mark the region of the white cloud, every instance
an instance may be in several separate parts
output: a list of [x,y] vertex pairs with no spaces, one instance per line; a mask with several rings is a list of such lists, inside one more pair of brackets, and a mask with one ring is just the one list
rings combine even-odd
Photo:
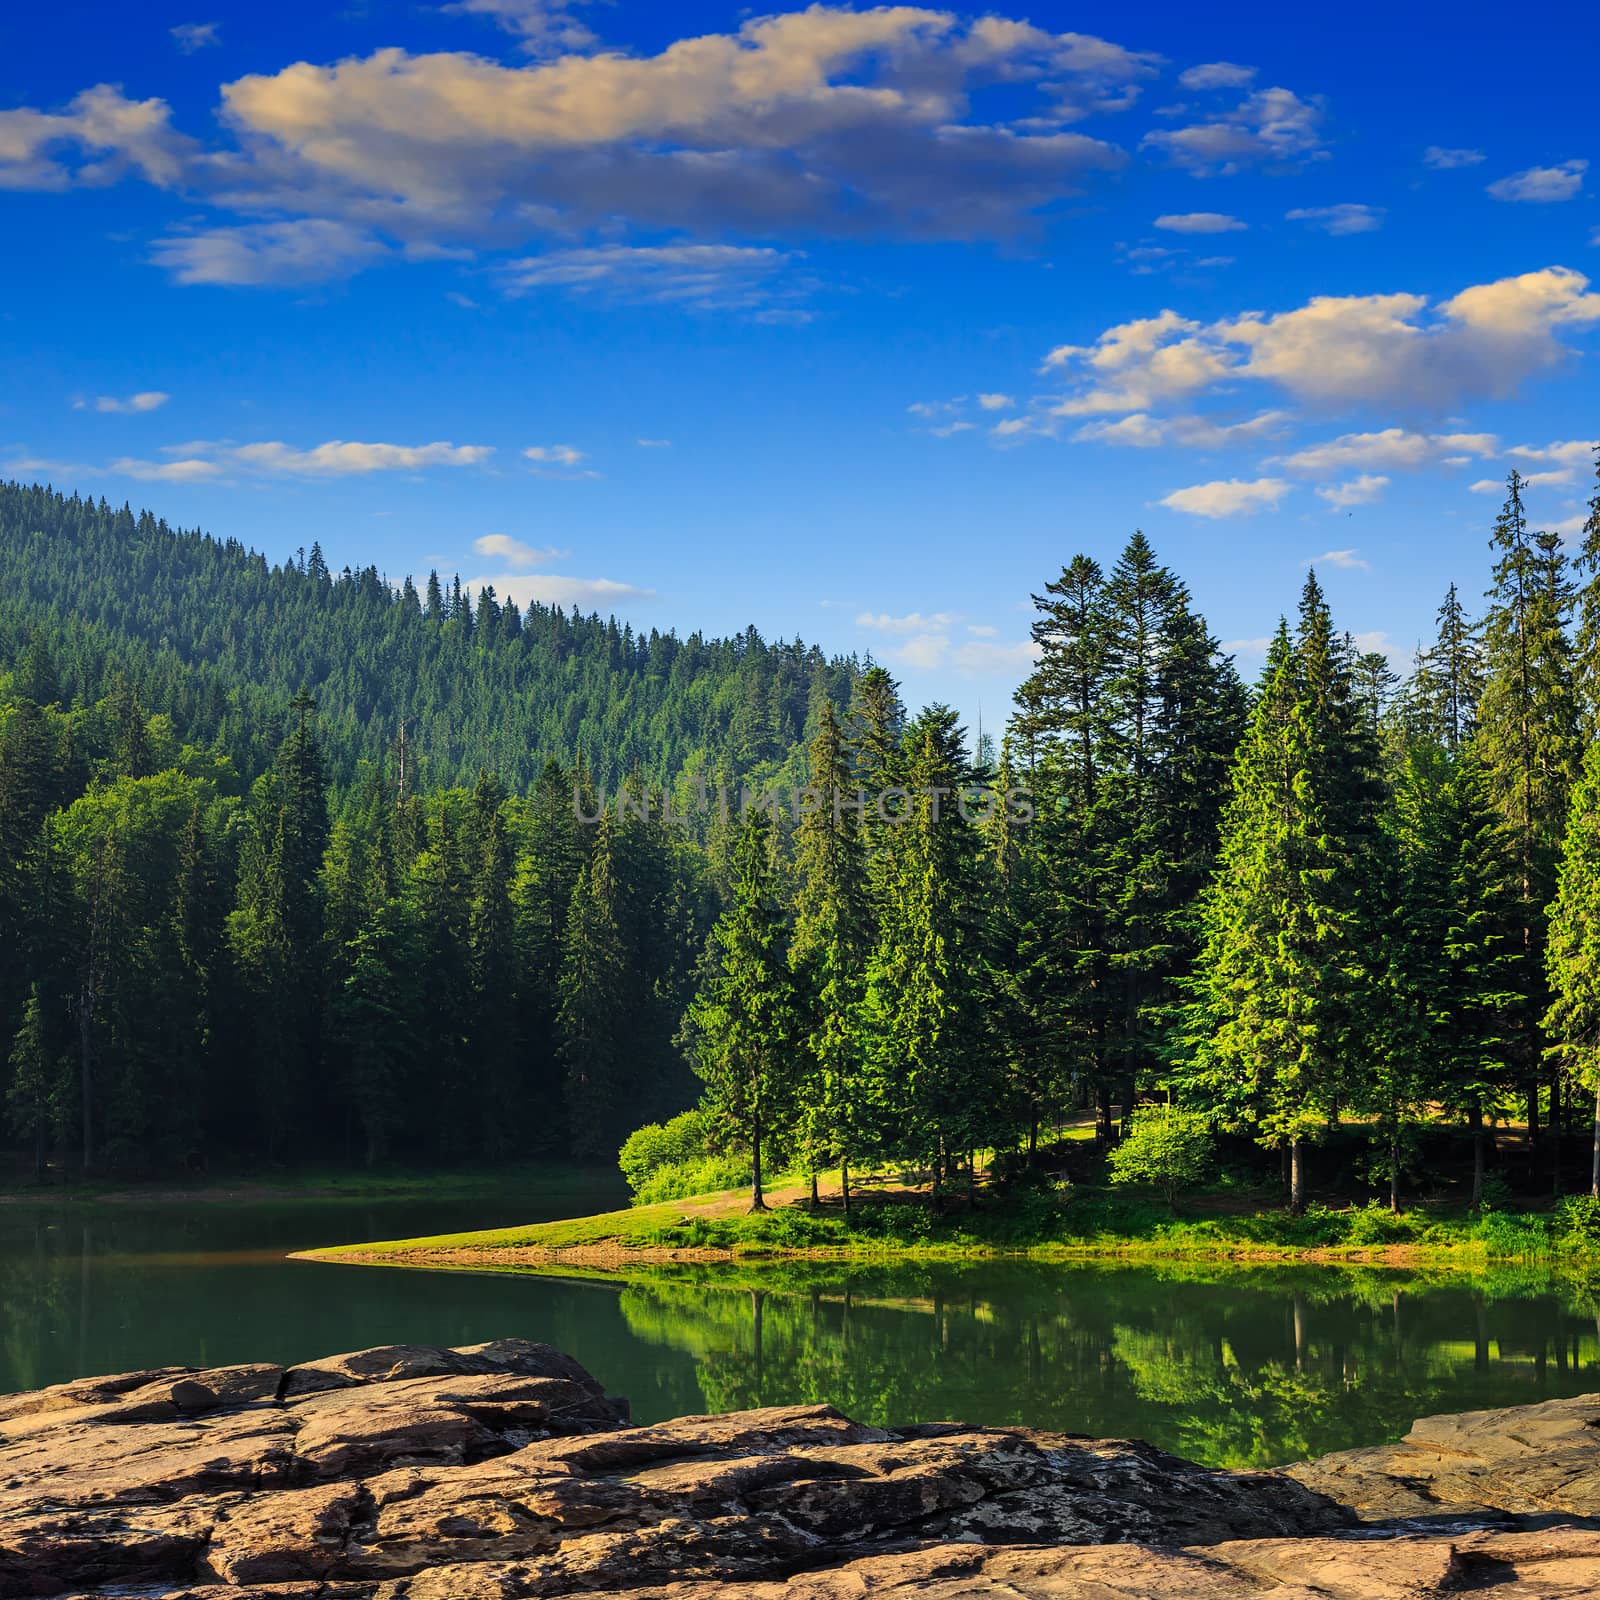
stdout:
[[1592,463],[1596,453],[1600,448],[1600,440],[1567,440],[1553,442],[1544,446],[1523,445],[1512,447],[1505,452],[1510,456],[1540,464],[1558,464],[1569,468]]
[[221,41],[219,35],[221,23],[213,21],[201,23],[183,23],[170,28],[169,32],[181,53],[190,54],[207,47],[219,45]]
[[235,473],[246,476],[342,477],[386,471],[419,471],[435,466],[462,467],[484,463],[492,453],[492,447],[435,442],[416,446],[334,440],[303,450],[279,441],[238,444],[231,441],[196,440],[164,448],[162,462],[123,457],[111,463],[110,471],[137,478],[161,481],[198,481]]
[[1141,145],[1161,152],[1197,177],[1230,175],[1252,165],[1323,157],[1321,126],[1323,114],[1320,102],[1303,100],[1286,88],[1276,87],[1254,91],[1232,109],[1183,128],[1151,131],[1144,138]]
[[130,101],[117,86],[103,84],[80,92],[59,114],[28,108],[0,110],[0,189],[64,190],[73,187],[98,187],[135,172],[160,188],[175,186],[194,150],[194,144],[170,127],[170,107],[161,99]]
[[944,630],[954,625],[959,619],[955,613],[941,613],[926,615],[916,612],[898,616],[883,612],[861,612],[855,619],[857,626],[895,634],[922,634],[934,630]]
[[1272,643],[1272,636],[1262,636],[1254,638],[1242,638],[1225,641],[1220,646],[1221,651],[1228,656],[1256,659],[1265,657]]
[[[166,404],[171,397],[167,392],[150,390],[138,392],[125,397],[99,395],[93,402],[93,409],[100,413],[115,414],[139,414],[151,412]],[[73,402],[75,409],[85,409],[90,402],[79,400]]]
[[1264,478],[1255,481],[1220,480],[1179,489],[1164,497],[1158,504],[1192,515],[1215,519],[1241,515],[1252,515],[1263,509],[1275,509],[1293,487],[1284,479]]
[[463,585],[474,592],[491,584],[502,599],[512,599],[525,608],[532,603],[567,608],[575,606],[584,611],[653,601],[658,597],[656,590],[606,578],[579,578],[547,574],[503,572],[472,579]]
[[1153,225],[1158,229],[1185,234],[1215,234],[1245,230],[1249,225],[1232,215],[1214,212],[1192,212],[1157,216]]
[[1335,472],[1370,467],[1409,470],[1451,462],[1454,458],[1487,459],[1499,453],[1499,439],[1491,434],[1426,434],[1393,427],[1379,431],[1346,434],[1329,441],[1305,447],[1275,461],[1297,475],[1322,476]]
[[443,13],[487,18],[519,39],[522,48],[531,54],[542,57],[585,52],[597,46],[599,41],[595,33],[574,16],[575,0],[453,0],[440,8]]
[[1554,267],[1474,286],[1438,303],[1410,293],[1315,297],[1299,308],[1279,313],[1256,312],[1205,324],[1171,310],[1109,328],[1088,346],[1062,345],[1046,355],[1045,368],[1066,369],[1080,382],[1051,408],[1056,417],[1140,412],[1246,380],[1270,382],[1300,400],[1325,408],[1380,404],[1451,409],[1471,397],[1509,395],[1525,380],[1566,360],[1572,352],[1569,335],[1600,322],[1600,293],[1590,293],[1588,279],[1572,269]]
[[570,552],[549,548],[538,548],[504,534],[490,534],[474,539],[473,549],[480,554],[500,558],[513,568],[523,568],[541,565],[553,560],[565,558]]
[[1344,236],[1375,231],[1381,228],[1386,213],[1384,208],[1358,203],[1342,203],[1320,207],[1292,209],[1286,213],[1286,220],[1301,221],[1314,228],[1333,236]]
[[810,284],[783,281],[786,267],[799,258],[775,248],[702,244],[680,244],[668,246],[633,247],[617,245],[561,250],[505,262],[499,270],[503,288],[515,295],[549,288],[577,295],[596,295],[623,302],[669,304],[700,310],[757,310],[797,298]]
[[570,468],[578,467],[586,458],[585,453],[569,445],[556,443],[555,445],[526,447],[522,452],[525,458],[535,463]]
[[[1362,474],[1355,478],[1336,484],[1321,486],[1314,491],[1334,509],[1347,509],[1371,503],[1380,498],[1391,479],[1384,475]],[[1330,552],[1318,561],[1332,561],[1336,565],[1354,565],[1334,559],[1342,552]]]
[[1452,170],[1480,164],[1486,159],[1485,153],[1479,150],[1466,148],[1450,148],[1433,145],[1424,150],[1423,161],[1426,166],[1439,170]]
[[667,439],[651,438],[640,438],[635,441],[638,447],[650,449],[670,448],[672,441]]
[[997,636],[999,630],[991,625],[967,624],[966,631],[969,635],[978,638],[991,639]]
[[220,477],[225,470],[218,461],[196,458],[182,458],[161,462],[124,457],[113,460],[108,470],[113,474],[130,477],[142,481],[185,482],[202,482]]
[[1577,196],[1581,190],[1589,162],[1576,158],[1552,167],[1533,167],[1488,184],[1486,193],[1497,200],[1526,203],[1555,203],[1567,201]]
[[[1521,484],[1527,488],[1536,488],[1567,485],[1573,483],[1574,473],[1572,468],[1560,468],[1549,471],[1521,475]],[[1506,480],[1486,478],[1469,484],[1469,492],[1486,495],[1504,494],[1506,488]]]
[[1282,433],[1292,420],[1290,413],[1273,409],[1233,423],[1203,416],[1187,414],[1159,420],[1145,413],[1134,413],[1115,421],[1099,420],[1081,425],[1071,436],[1077,442],[1096,442],[1146,448],[1165,444],[1210,451],[1251,443]]
[[1016,402],[1012,396],[1002,393],[981,393],[976,396],[980,408],[986,411],[995,411],[1013,408]]
[[308,218],[207,229],[165,236],[152,245],[151,262],[169,272],[177,283],[188,285],[279,286],[310,283],[351,275],[391,253],[369,230],[342,221]]
[[1319,555],[1306,558],[1301,564],[1308,567],[1331,566],[1346,570],[1370,570],[1370,563],[1362,558],[1358,550],[1350,549],[1326,551]]
[[1257,68],[1226,62],[1215,62],[1190,67],[1179,74],[1178,82],[1183,88],[1195,91],[1248,87],[1257,75]]

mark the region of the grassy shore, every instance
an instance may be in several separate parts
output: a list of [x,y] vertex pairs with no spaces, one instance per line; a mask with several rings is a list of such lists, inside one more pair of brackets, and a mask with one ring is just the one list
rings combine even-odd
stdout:
[[1549,1213],[1420,1208],[1394,1216],[1374,1206],[1313,1206],[1298,1218],[1281,1209],[1243,1206],[1238,1195],[1203,1198],[1179,1217],[1158,1202],[1087,1191],[978,1197],[976,1204],[940,1214],[914,1193],[874,1197],[857,1205],[848,1223],[837,1203],[812,1209],[801,1189],[779,1190],[769,1213],[751,1214],[742,1190],[527,1226],[347,1245],[305,1253],[308,1259],[438,1267],[616,1267],[672,1261],[727,1261],[769,1258],[957,1258],[1006,1255],[1050,1259],[1092,1258],[1342,1262],[1481,1268],[1491,1262],[1545,1262],[1552,1266],[1600,1266],[1600,1221],[1578,1202]]

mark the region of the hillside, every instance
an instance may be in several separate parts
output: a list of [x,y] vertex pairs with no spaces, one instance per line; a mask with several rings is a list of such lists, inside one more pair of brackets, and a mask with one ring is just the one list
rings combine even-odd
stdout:
[[279,566],[233,539],[173,527],[151,513],[16,483],[0,484],[0,670],[15,662],[35,634],[42,634],[59,671],[64,700],[93,703],[120,673],[147,711],[169,714],[186,742],[224,749],[247,780],[266,768],[282,736],[285,706],[302,689],[316,697],[335,792],[350,785],[362,761],[384,757],[404,727],[415,779],[425,789],[470,782],[486,767],[516,792],[529,790],[548,758],[567,764],[582,756],[598,784],[612,785],[635,771],[658,783],[701,768],[747,775],[786,761],[804,737],[809,707],[822,695],[846,705],[857,664],[796,642],[767,644],[753,629],[728,640],[633,630],[612,620],[462,593],[459,584],[383,575],[374,567],[333,572],[317,548]]

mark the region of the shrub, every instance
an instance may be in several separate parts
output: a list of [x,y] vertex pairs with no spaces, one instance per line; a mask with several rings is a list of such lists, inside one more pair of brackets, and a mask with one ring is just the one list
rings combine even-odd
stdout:
[[1351,1245],[1362,1246],[1414,1241],[1425,1224],[1408,1215],[1392,1213],[1385,1205],[1374,1202],[1350,1214],[1343,1241]]
[[691,1159],[658,1166],[641,1182],[634,1195],[633,1204],[646,1205],[687,1198],[700,1194],[738,1188],[749,1184],[753,1180],[751,1163],[747,1155],[701,1155]]
[[1208,1119],[1201,1114],[1181,1111],[1168,1107],[1150,1107],[1135,1111],[1127,1121],[1124,1139],[1109,1152],[1110,1181],[1115,1185],[1147,1184],[1162,1190],[1171,1206],[1180,1190],[1195,1186],[1204,1176],[1211,1162],[1213,1140]]
[[1587,1194],[1566,1197],[1559,1202],[1555,1209],[1553,1230],[1557,1244],[1566,1251],[1580,1253],[1594,1252],[1600,1245],[1600,1198]]
[[704,1113],[690,1109],[664,1124],[654,1123],[643,1126],[630,1135],[619,1151],[619,1165],[631,1189],[637,1195],[650,1177],[660,1169],[697,1160],[709,1155],[709,1130]]

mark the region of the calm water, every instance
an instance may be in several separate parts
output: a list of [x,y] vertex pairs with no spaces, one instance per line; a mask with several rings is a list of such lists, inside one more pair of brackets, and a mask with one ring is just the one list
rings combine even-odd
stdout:
[[340,1267],[285,1261],[284,1251],[309,1245],[535,1219],[558,1204],[550,1195],[438,1204],[39,1209],[0,1205],[0,1392],[145,1365],[301,1359],[391,1341],[461,1343],[508,1335],[547,1340],[577,1355],[646,1421],[682,1413],[824,1399],[863,1419],[888,1423],[948,1417],[1141,1437],[1213,1464],[1271,1464],[1399,1436],[1414,1416],[1600,1390],[1600,1345],[1594,1299],[1534,1275],[1429,1281],[1414,1275],[1317,1269],[1213,1270],[1085,1267],[1006,1262],[845,1272],[808,1265],[774,1268],[733,1288],[707,1269],[622,1285],[507,1274]]

